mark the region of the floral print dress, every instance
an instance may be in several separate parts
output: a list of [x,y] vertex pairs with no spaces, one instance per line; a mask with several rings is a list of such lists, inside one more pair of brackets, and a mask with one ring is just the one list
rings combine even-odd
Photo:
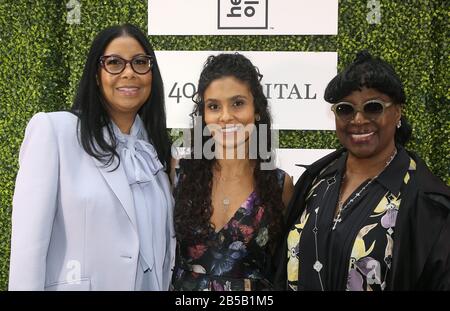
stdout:
[[[242,204],[230,220],[221,230],[212,233],[209,239],[203,243],[190,246],[179,245],[178,252],[178,258],[173,278],[173,290],[204,291],[261,290],[270,289],[271,285],[264,274],[270,259],[270,253],[268,248],[269,232],[268,227],[269,223],[264,204],[261,203],[254,190]],[[284,171],[277,169],[277,174],[281,187],[284,181]]]

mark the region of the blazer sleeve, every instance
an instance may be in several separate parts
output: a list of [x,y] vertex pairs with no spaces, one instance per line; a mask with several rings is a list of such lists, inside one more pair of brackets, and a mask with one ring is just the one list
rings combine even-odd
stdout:
[[432,199],[435,206],[439,208],[439,210],[443,212],[442,218],[442,226],[437,221],[432,224],[440,227],[440,232],[428,256],[425,264],[425,268],[420,281],[423,285],[423,289],[428,290],[433,290],[450,291],[450,244],[449,240],[450,236],[450,198],[435,195]]
[[12,222],[11,250],[9,280],[9,290],[44,290],[46,271],[46,258],[52,231],[53,222],[57,205],[59,169],[59,162],[57,138],[48,114],[38,113],[30,120],[25,132],[25,137],[20,150],[19,159],[19,169],[16,181],[13,199]]

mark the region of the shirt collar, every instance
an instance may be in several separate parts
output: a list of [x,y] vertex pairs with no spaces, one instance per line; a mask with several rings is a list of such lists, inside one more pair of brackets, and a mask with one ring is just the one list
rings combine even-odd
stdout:
[[323,168],[319,174],[319,179],[325,178],[329,176],[333,176],[337,174],[342,176],[342,175],[345,170],[346,161],[347,157],[347,151],[344,151],[338,158],[334,160],[325,167]]
[[120,142],[124,142],[133,137],[134,138],[139,139],[146,140],[145,129],[142,121],[139,115],[137,113],[136,115],[133,124],[130,129],[130,133],[126,134],[122,133],[118,126],[116,125],[112,119],[111,120],[113,131],[115,136]]
[[403,183],[403,178],[409,166],[409,156],[403,147],[397,145],[397,154],[392,161],[386,168],[383,172],[382,171],[376,180],[383,186],[396,196],[398,196],[400,192],[401,187]]
[[[381,172],[376,181],[396,196],[398,196],[403,182],[403,177],[406,172],[409,166],[409,156],[405,150],[402,146],[397,146],[397,154],[392,161],[386,168],[385,170]],[[337,159],[333,161],[321,171],[319,175],[319,179],[326,178],[333,175],[342,176],[345,171],[345,167],[348,153],[349,152],[345,151]]]

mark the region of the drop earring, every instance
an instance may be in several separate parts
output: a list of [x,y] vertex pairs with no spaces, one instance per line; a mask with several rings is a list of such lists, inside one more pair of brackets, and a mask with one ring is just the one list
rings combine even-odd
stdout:
[[255,119],[258,123],[260,120],[260,115],[256,115]]
[[400,128],[402,124],[401,121],[402,120],[399,120],[396,126],[398,128]]

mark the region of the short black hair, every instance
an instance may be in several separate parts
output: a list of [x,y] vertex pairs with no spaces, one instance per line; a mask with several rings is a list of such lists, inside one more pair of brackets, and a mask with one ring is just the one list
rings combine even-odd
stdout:
[[357,53],[355,60],[350,64],[341,72],[334,77],[329,83],[325,91],[324,97],[327,102],[332,103],[336,103],[351,93],[356,90],[360,90],[365,87],[374,89],[389,96],[393,100],[395,104],[404,104],[406,100],[403,84],[392,66],[388,63],[380,58],[372,56],[366,49]]
[[[389,96],[392,100],[394,104],[403,105],[407,102],[403,84],[392,66],[381,58],[372,56],[366,49],[357,53],[356,57],[352,63],[348,65],[329,82],[325,90],[324,98],[327,102],[335,104],[356,90],[360,91],[364,88],[371,88]],[[401,127],[396,129],[395,140],[397,144],[404,145],[411,138],[412,128],[402,114],[401,121]]]

